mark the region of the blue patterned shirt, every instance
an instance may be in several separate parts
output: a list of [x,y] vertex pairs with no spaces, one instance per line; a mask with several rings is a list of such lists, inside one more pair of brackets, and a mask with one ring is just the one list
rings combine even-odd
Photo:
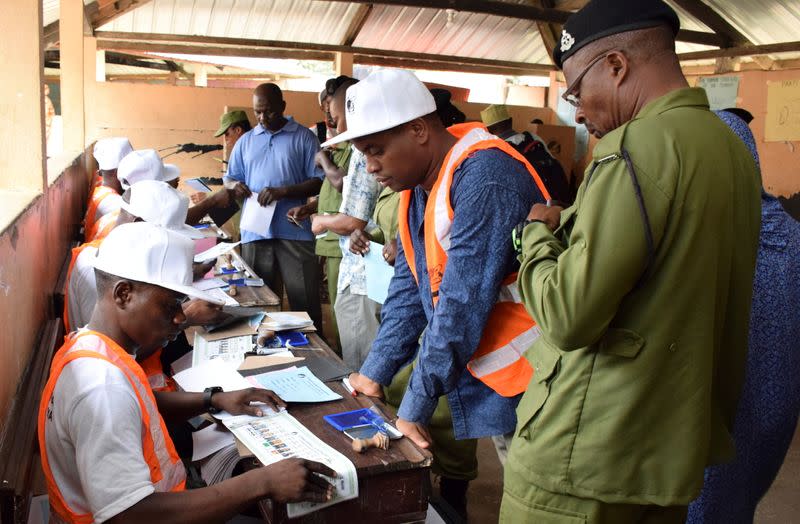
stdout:
[[[372,215],[382,188],[366,170],[366,160],[364,154],[353,147],[347,176],[343,179],[342,202],[339,212],[346,215],[362,220],[368,223],[367,229],[369,229]],[[343,236],[338,239],[343,255],[339,270],[337,289],[340,293],[350,285],[350,294],[367,295],[366,282],[365,264],[362,256],[351,253],[349,249],[349,236]]]
[[[388,385],[398,370],[420,355],[397,414],[403,419],[424,424],[429,421],[440,396],[447,395],[456,438],[462,439],[504,434],[513,430],[516,423],[515,409],[520,397],[504,398],[471,375],[465,367],[477,347],[490,311],[495,304],[502,279],[518,269],[509,238],[512,228],[526,217],[533,203],[544,201],[531,176],[520,162],[497,150],[491,149],[477,152],[464,161],[454,173],[450,194],[454,215],[451,232],[451,245],[435,311],[433,306],[424,245],[424,216],[427,194],[421,187],[414,188],[408,215],[419,285],[410,271],[400,242],[388,297],[383,306],[381,327],[360,373],[381,384]],[[416,343],[424,329],[425,334],[421,347]]]

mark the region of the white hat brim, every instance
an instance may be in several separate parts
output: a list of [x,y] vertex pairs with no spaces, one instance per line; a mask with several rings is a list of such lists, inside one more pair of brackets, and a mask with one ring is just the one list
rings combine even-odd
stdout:
[[209,302],[218,305],[224,305],[225,301],[218,298],[196,288],[192,286],[187,286],[176,284],[152,283],[153,285],[157,285],[187,295],[187,296]]
[[348,130],[321,144],[322,149],[345,141],[349,141],[374,134],[389,130],[409,122],[424,115],[420,115],[420,116],[412,118],[406,121],[385,126],[378,126],[374,128],[366,130]]
[[202,232],[191,226],[187,224],[183,224],[179,229],[172,229],[175,231],[194,240],[206,238],[206,236]]
[[168,182],[178,178],[180,175],[180,169],[176,165],[172,164],[164,164],[164,182]]

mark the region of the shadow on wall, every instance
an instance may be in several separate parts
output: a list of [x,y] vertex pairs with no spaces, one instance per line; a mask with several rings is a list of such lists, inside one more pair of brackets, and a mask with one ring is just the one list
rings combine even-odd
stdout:
[[794,194],[788,198],[782,197],[778,197],[785,210],[793,217],[800,222],[800,192]]

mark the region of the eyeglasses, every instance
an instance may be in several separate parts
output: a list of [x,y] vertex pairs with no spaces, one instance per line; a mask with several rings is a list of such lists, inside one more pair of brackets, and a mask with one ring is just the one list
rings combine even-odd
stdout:
[[575,107],[580,107],[580,97],[572,93],[577,91],[583,78],[594,65],[608,56],[610,52],[606,52],[593,59],[566,89],[566,90],[562,95],[562,99]]

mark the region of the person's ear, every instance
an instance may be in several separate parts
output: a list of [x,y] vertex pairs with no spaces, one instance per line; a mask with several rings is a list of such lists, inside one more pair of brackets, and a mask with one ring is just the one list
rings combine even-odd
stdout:
[[286,102],[283,100],[281,100],[281,102],[279,106],[280,108],[280,112],[282,115],[285,111],[286,107]]
[[619,51],[612,51],[608,53],[605,62],[610,70],[615,83],[618,87],[622,83],[629,73],[630,62],[623,52]]
[[112,295],[115,303],[119,309],[125,310],[132,301],[135,290],[132,282],[125,280],[120,280],[115,283],[112,291],[113,295]]
[[426,144],[430,135],[430,129],[427,121],[423,118],[418,118],[413,120],[407,124],[409,133],[414,141],[419,144]]

